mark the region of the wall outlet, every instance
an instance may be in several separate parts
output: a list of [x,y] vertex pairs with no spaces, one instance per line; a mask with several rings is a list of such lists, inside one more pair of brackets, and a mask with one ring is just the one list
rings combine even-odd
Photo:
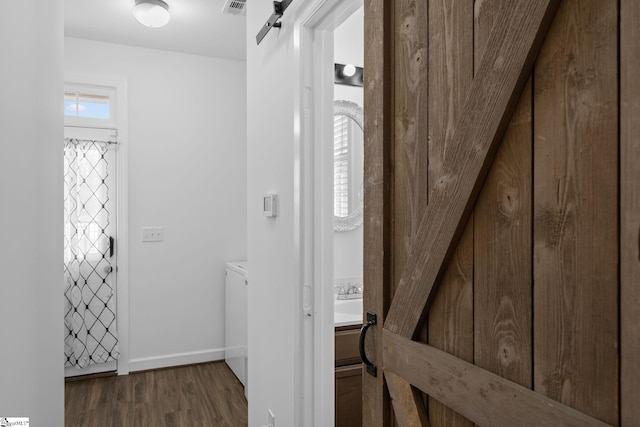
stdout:
[[275,427],[275,417],[272,411],[269,408],[268,413],[268,427]]
[[164,227],[142,227],[142,242],[162,242],[164,239]]

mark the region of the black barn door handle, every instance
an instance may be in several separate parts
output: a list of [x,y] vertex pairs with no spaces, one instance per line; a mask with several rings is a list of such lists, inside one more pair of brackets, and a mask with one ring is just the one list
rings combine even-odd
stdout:
[[368,358],[366,354],[365,348],[365,344],[366,334],[369,328],[377,323],[377,318],[376,314],[367,311],[367,322],[362,328],[360,332],[359,341],[359,349],[361,360],[365,364],[367,373],[375,377],[377,376],[377,368]]

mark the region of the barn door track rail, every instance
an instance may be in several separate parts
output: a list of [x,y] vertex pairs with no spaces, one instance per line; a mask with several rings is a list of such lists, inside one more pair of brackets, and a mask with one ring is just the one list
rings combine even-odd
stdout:
[[280,28],[282,24],[279,21],[288,7],[289,7],[293,0],[283,0],[281,1],[274,1],[273,4],[274,8],[274,12],[264,25],[259,32],[256,37],[257,44],[259,45],[264,38],[269,32],[273,28]]

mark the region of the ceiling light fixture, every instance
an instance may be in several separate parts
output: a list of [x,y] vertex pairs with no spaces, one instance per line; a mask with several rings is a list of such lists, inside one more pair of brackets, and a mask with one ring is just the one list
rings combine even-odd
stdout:
[[168,23],[170,19],[169,8],[168,4],[161,0],[136,0],[133,9],[133,15],[138,22],[143,25],[150,28],[158,28],[162,27]]
[[363,87],[364,79],[364,71],[362,67],[355,66],[354,64],[345,64],[336,63],[334,66],[334,84],[353,86],[359,87]]
[[346,77],[353,77],[356,73],[356,67],[352,64],[346,64],[343,69],[343,75]]

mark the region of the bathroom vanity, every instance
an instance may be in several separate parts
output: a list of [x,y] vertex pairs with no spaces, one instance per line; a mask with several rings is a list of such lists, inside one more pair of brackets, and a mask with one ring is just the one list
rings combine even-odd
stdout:
[[358,344],[360,329],[362,325],[362,297],[355,299],[335,299],[334,304],[335,348],[335,403],[336,427],[362,427],[362,363],[359,355]]
[[335,409],[335,427],[362,427],[362,365],[358,350],[358,341],[361,324],[340,326],[335,328]]

